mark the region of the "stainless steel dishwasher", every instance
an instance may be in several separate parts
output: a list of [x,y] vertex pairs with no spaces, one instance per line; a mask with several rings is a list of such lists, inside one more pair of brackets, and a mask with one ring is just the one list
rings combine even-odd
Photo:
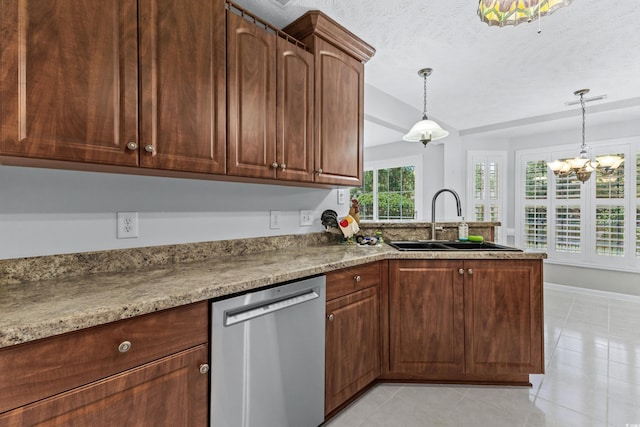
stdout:
[[211,427],[318,427],[324,420],[325,288],[325,276],[319,276],[256,292],[246,294],[212,303],[212,334]]

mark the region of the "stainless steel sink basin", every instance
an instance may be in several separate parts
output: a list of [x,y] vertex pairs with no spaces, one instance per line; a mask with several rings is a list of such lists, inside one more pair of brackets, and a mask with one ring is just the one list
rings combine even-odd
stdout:
[[390,245],[400,251],[503,251],[522,252],[522,250],[515,248],[501,245],[490,242],[474,242],[452,241],[391,241]]

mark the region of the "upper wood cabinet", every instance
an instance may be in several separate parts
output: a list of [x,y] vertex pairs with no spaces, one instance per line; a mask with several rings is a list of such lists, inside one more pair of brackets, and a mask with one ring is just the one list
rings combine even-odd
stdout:
[[175,0],[139,0],[140,50],[140,149],[141,167],[211,173],[225,173],[226,153],[226,89],[224,0],[191,0],[187,2]]
[[228,174],[251,177],[275,178],[276,122],[276,35],[231,11],[227,11],[227,72],[228,94]]
[[313,55],[301,47],[276,34],[275,30],[253,23],[251,17],[245,18],[230,10],[227,14],[228,102],[229,124],[228,146],[229,150],[229,174],[250,177],[272,178],[308,182],[313,181],[313,106],[314,62]]
[[2,35],[0,42],[1,124],[0,154],[59,160],[214,173],[225,173],[226,122],[225,94],[224,1],[130,0],[99,2],[88,0],[73,1],[0,0]]
[[315,130],[314,134],[315,154],[314,164],[315,174],[315,182],[341,185],[358,186],[362,184],[363,164],[364,77],[364,64],[376,52],[373,48],[319,11],[310,11],[284,29],[285,32],[300,40],[310,48],[315,58]]
[[277,113],[276,162],[278,163],[277,174],[278,179],[294,180],[304,182],[313,182],[313,160],[314,156],[313,147],[314,99],[314,58],[312,54],[301,47],[280,37],[277,41],[277,100],[276,107]]
[[[138,162],[138,91],[137,0],[102,1],[88,0],[67,1],[27,0],[0,0],[0,123],[0,152],[7,155],[136,166]],[[126,149],[129,142],[133,143],[134,151]]]

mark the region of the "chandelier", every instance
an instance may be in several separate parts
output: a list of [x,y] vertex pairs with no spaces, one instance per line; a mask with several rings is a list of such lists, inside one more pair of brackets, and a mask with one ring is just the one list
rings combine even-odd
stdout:
[[424,79],[424,89],[423,114],[422,119],[413,126],[407,134],[403,136],[403,141],[414,142],[422,142],[425,148],[428,143],[445,137],[449,135],[449,132],[443,129],[434,121],[428,119],[426,110],[427,108],[427,85],[426,87],[427,77],[434,71],[430,68],[425,68],[418,71],[418,75]]
[[574,95],[580,96],[580,102],[582,113],[582,141],[579,156],[571,159],[560,160],[556,160],[547,164],[556,176],[563,177],[567,176],[573,173],[579,181],[583,183],[587,181],[593,172],[597,169],[602,173],[604,182],[610,182],[614,180],[613,172],[621,165],[624,159],[618,156],[609,155],[596,157],[595,161],[590,159],[588,155],[585,139],[585,115],[586,111],[585,106],[584,95],[591,91],[588,89],[582,89],[574,92]]
[[481,20],[491,26],[517,25],[523,22],[530,22],[544,16],[552,13],[559,8],[570,5],[573,0],[480,0],[477,12]]

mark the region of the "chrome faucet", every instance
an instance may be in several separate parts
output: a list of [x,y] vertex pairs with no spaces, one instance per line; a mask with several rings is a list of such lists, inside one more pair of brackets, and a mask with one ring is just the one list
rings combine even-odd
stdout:
[[460,198],[457,192],[450,189],[445,188],[440,190],[435,193],[432,199],[432,203],[431,210],[432,208],[431,231],[431,240],[435,240],[436,235],[435,208],[436,204],[436,200],[439,195],[444,192],[448,192],[452,194],[455,198],[456,202],[457,214],[460,218],[462,215],[462,211]]

